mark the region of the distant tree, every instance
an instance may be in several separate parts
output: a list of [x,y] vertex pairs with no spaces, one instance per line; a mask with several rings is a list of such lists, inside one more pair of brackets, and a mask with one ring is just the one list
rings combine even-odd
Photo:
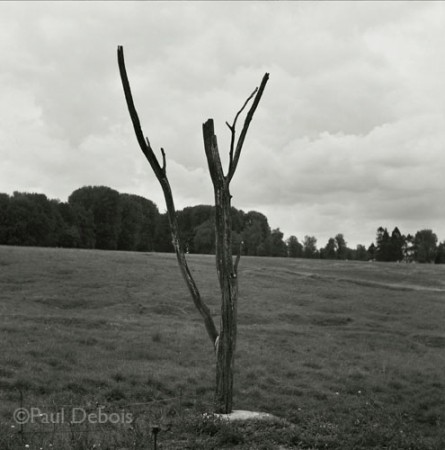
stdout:
[[428,229],[424,229],[417,232],[414,238],[414,253],[416,261],[422,263],[429,263],[434,261],[436,256],[437,246],[437,236],[432,230]]
[[346,250],[346,260],[355,260],[357,259],[356,254],[356,249],[354,249],[347,247]]
[[126,194],[121,194],[120,197],[121,209],[120,232],[118,238],[117,247],[119,250],[136,251],[140,247],[143,227],[143,212],[141,204],[135,200],[133,196]]
[[435,261],[436,264],[445,264],[445,240],[438,245],[437,250]]
[[336,239],[331,237],[328,241],[325,247],[322,249],[320,251],[322,255],[323,259],[337,259],[337,244]]
[[92,213],[94,219],[95,243],[95,248],[114,250],[118,248],[118,243],[121,226],[121,210],[120,193],[106,186],[87,186],[76,190],[69,196],[68,201],[72,206],[80,206]]
[[377,261],[390,261],[390,237],[386,228],[379,227],[377,231],[376,244],[376,251],[375,256]]
[[246,214],[242,210],[238,210],[232,206],[231,210],[232,228],[233,232],[237,233],[237,234],[241,235],[242,231],[243,231],[246,220],[245,218]]
[[403,249],[405,241],[405,237],[401,233],[398,227],[395,227],[391,234],[388,253],[389,253],[389,261],[401,261],[404,259],[403,254]]
[[57,207],[59,214],[62,219],[62,226],[59,234],[58,245],[65,248],[76,248],[81,247],[81,241],[80,230],[79,225],[77,221],[77,216],[74,210],[70,204],[66,202],[58,202]]
[[261,213],[254,211],[249,211],[245,216],[245,224],[242,232],[243,248],[245,254],[251,256],[264,256],[268,254],[267,243],[271,233],[267,218]]
[[132,195],[131,198],[140,205],[142,213],[142,221],[139,241],[136,250],[139,251],[153,251],[155,247],[155,243],[159,214],[158,208],[155,203],[150,200],[140,196]]
[[293,235],[291,235],[287,240],[288,256],[294,258],[301,258],[303,253],[303,247],[301,243],[299,242],[297,237]]
[[336,253],[337,255],[337,259],[341,259],[343,260],[348,258],[348,249],[347,244],[343,235],[343,234],[340,233],[335,236],[335,240],[337,249]]
[[30,234],[28,236],[28,228],[32,227],[29,223],[34,215],[33,206],[25,196],[20,194],[16,191],[10,199],[6,215],[7,241],[7,245],[22,245],[27,246],[37,245],[37,244]]
[[95,224],[93,211],[85,208],[80,204],[75,204],[72,206],[74,212],[76,216],[76,223],[79,231],[80,241],[79,247],[87,249],[92,249],[96,248],[96,241]]
[[80,237],[79,230],[77,226],[75,215],[71,207],[68,203],[64,202],[56,202],[55,207],[57,210],[60,220],[57,245],[61,247],[70,248],[76,248],[80,246]]
[[3,225],[5,234],[7,237],[6,243],[10,245],[49,246],[57,246],[62,220],[60,216],[55,202],[50,201],[44,194],[15,192],[9,200]]
[[8,215],[9,199],[9,195],[4,193],[0,193],[0,245],[7,244],[9,227],[8,226]]
[[208,220],[214,220],[215,211],[213,206],[207,205],[196,205],[198,206],[187,207],[177,212],[178,221],[181,245],[182,245],[191,253],[199,253],[194,247],[194,240],[196,231],[198,227]]
[[271,248],[270,235],[266,240],[259,242],[261,243],[257,246],[256,253],[257,256],[271,256]]
[[243,251],[243,242],[242,235],[239,233],[233,230],[232,231],[232,250],[233,254],[237,254],[236,253],[241,251],[241,254]]
[[[171,238],[171,234],[169,230],[169,220],[166,212],[158,216],[156,223],[156,231],[154,243],[154,247],[155,251],[160,252],[174,252],[174,249]],[[182,249],[187,252],[186,248]]]
[[284,235],[279,228],[271,230],[270,241],[270,255],[272,256],[283,257],[287,256],[287,248],[286,244],[283,239]]
[[193,247],[195,253],[204,254],[215,254],[215,227],[214,220],[208,219],[196,227],[193,239]]
[[371,260],[375,260],[376,256],[376,247],[374,243],[371,243],[367,250],[369,257]]
[[366,261],[370,259],[370,256],[364,245],[358,244],[356,248],[355,254],[355,258],[354,259],[361,261]]
[[[240,243],[243,242],[243,253],[251,255],[270,255],[272,242],[270,241],[271,233],[267,218],[262,214],[255,211],[250,211],[246,214],[241,210],[231,207],[232,233],[232,242],[234,251],[238,251]],[[177,212],[181,241],[187,251],[191,253],[213,253],[209,246],[206,243],[203,248],[200,243],[203,237],[202,233],[207,227],[204,223],[208,222],[215,223],[215,207],[210,205],[198,205],[185,208]],[[198,230],[201,235],[197,237]],[[197,242],[198,247],[194,246]]]
[[303,243],[303,257],[306,258],[316,258],[318,257],[317,246],[317,240],[314,236],[310,236],[306,235],[304,238]]
[[241,250],[241,254],[245,254],[243,236],[242,232],[244,228],[245,220],[245,215],[244,211],[235,209],[237,208],[231,207],[232,231],[232,250],[233,254],[237,253]]
[[410,263],[414,261],[414,237],[410,234],[408,234],[404,239],[402,250],[403,259],[406,263]]
[[118,241],[118,249],[122,250],[143,251],[153,251],[156,232],[157,217],[159,214],[157,207],[153,202],[140,196],[129,194],[120,194],[121,211],[120,230]]

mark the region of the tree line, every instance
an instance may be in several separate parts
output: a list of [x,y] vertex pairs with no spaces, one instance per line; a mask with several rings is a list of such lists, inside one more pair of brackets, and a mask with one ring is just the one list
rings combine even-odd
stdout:
[[[167,214],[160,213],[157,207],[152,201],[137,195],[124,194],[105,186],[86,186],[73,191],[66,202],[47,198],[46,194],[14,192],[12,196],[0,192],[0,245],[11,245],[138,251],[173,252]],[[283,239],[283,234],[279,229],[271,230],[265,215],[255,211],[245,212],[232,207],[233,235],[233,251],[237,252],[241,245],[243,255],[262,256],[287,256],[287,247]],[[177,212],[182,244],[185,252],[192,253],[211,254],[215,252],[214,218],[214,206],[199,205],[192,207],[187,207]]]
[[390,262],[405,262],[434,263],[441,264],[445,263],[445,241],[438,243],[437,235],[430,229],[418,230],[415,235],[403,235],[397,226],[389,235],[387,228],[379,227],[377,230],[375,243],[371,243],[367,248],[359,243],[354,250],[348,247],[343,234],[338,234],[334,237],[330,238],[324,247],[317,249],[317,239],[313,236],[305,236],[303,242],[299,243],[297,238],[293,236],[287,240],[289,256],[308,258],[373,261]]
[[[160,213],[154,202],[138,195],[124,194],[105,186],[86,186],[73,191],[66,202],[47,198],[45,194],[14,192],[12,196],[0,192],[0,245],[11,245],[139,251],[173,252],[167,214]],[[390,235],[385,227],[378,227],[375,243],[368,246],[358,245],[353,249],[348,247],[344,235],[340,233],[330,238],[324,247],[318,248],[316,237],[306,235],[301,242],[293,235],[284,241],[284,235],[279,228],[271,229],[266,216],[256,211],[245,212],[232,207],[233,252],[237,253],[241,248],[241,254],[251,256],[270,256],[319,259],[397,261],[428,263],[445,263],[445,242],[438,243],[437,235],[431,230],[420,230],[414,235],[402,235],[397,226]],[[182,244],[187,253],[211,254],[215,253],[214,206],[199,205],[185,208],[177,212]]]

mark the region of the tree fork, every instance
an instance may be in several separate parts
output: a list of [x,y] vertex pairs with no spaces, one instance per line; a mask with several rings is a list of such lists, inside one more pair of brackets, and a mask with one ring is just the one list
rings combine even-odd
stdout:
[[[231,132],[231,140],[229,156],[229,168],[226,176],[223,174],[216,136],[214,132],[214,124],[212,118],[203,124],[203,135],[205,151],[212,181],[214,187],[215,205],[216,263],[221,292],[221,315],[220,334],[216,348],[217,355],[216,374],[215,408],[217,413],[228,413],[232,412],[233,396],[233,380],[237,331],[238,276],[237,270],[240,257],[240,251],[233,264],[232,253],[231,200],[230,187],[230,182],[236,170],[244,142],[249,126],[263,93],[269,77],[267,72],[263,77],[260,87],[253,91],[236,115],[232,125],[227,124]],[[239,116],[253,97],[253,102],[246,116],[242,130],[235,147],[236,122]]]
[[137,139],[141,149],[157,178],[162,188],[166,204],[169,223],[172,240],[179,267],[196,307],[203,318],[206,329],[213,346],[215,347],[218,334],[212,317],[209,309],[202,299],[199,291],[188,266],[183,249],[180,244],[179,229],[175,207],[170,185],[166,173],[166,162],[165,151],[161,149],[163,164],[161,167],[148,139],[144,137],[137,112],[134,103],[128,78],[126,71],[123,50],[123,46],[118,46],[117,52],[119,69],[127,105]]
[[[242,148],[249,126],[260,100],[269,77],[269,73],[265,74],[259,87],[250,95],[236,115],[232,125],[227,124],[231,132],[228,172],[225,176],[222,167],[212,118],[203,124],[203,132],[205,152],[214,189],[215,207],[216,264],[221,293],[221,312],[220,335],[217,331],[209,310],[202,300],[195,282],[189,270],[179,236],[179,230],[173,198],[166,172],[166,155],[161,147],[162,167],[151,147],[149,140],[144,137],[134,103],[126,71],[122,46],[118,46],[118,64],[127,105],[139,145],[161,185],[165,198],[172,240],[179,266],[197,309],[203,317],[206,329],[216,352],[216,379],[215,406],[216,412],[227,413],[232,412],[234,359],[236,345],[237,325],[238,276],[237,271],[241,249],[234,263],[232,255],[232,235],[230,182],[236,170]],[[236,124],[238,117],[253,97],[253,102],[246,116],[242,130],[235,147]]]
[[231,213],[231,198],[229,186],[230,181],[223,174],[214,128],[213,120],[209,119],[203,126],[203,135],[206,155],[214,188],[215,206],[216,264],[221,293],[221,313],[220,334],[217,347],[215,404],[216,412],[227,413],[232,411],[234,359],[236,345],[237,323],[237,310],[238,278],[232,258]]

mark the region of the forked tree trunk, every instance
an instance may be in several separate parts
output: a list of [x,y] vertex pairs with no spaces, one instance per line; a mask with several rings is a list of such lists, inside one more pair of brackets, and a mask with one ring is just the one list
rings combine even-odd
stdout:
[[[238,282],[237,269],[240,257],[240,252],[234,262],[232,256],[232,239],[230,182],[235,173],[246,134],[269,77],[267,73],[263,77],[260,87],[253,92],[236,115],[232,125],[227,124],[232,134],[230,147],[228,172],[225,176],[222,167],[212,118],[203,125],[204,145],[208,164],[214,188],[215,203],[216,264],[221,293],[221,314],[220,333],[218,334],[209,310],[203,301],[190,271],[181,245],[174,202],[166,172],[166,162],[165,153],[162,148],[162,167],[155,155],[148,139],[144,137],[134,104],[124,62],[123,48],[118,46],[118,64],[127,104],[137,139],[142,151],[150,164],[162,188],[166,202],[172,240],[180,269],[196,307],[202,316],[208,334],[216,352],[216,376],[215,411],[221,413],[228,413],[232,412],[234,360],[237,332],[237,312]],[[253,102],[246,116],[242,130],[236,144],[235,139],[236,124],[238,117],[253,97]]]
[[230,181],[223,175],[214,129],[213,120],[209,119],[203,126],[204,144],[210,172],[214,188],[215,206],[216,267],[221,291],[221,314],[220,333],[216,347],[216,380],[215,403],[216,412],[227,413],[232,411],[234,361],[237,331],[237,303],[238,291],[237,260],[234,264],[232,257],[232,234]]

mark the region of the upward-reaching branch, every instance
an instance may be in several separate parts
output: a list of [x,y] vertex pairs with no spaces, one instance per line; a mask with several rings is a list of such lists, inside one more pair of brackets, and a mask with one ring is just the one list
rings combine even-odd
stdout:
[[255,88],[255,89],[252,93],[247,99],[242,107],[237,113],[231,126],[226,122],[227,125],[231,131],[231,140],[229,158],[229,174],[233,163],[233,157],[235,141],[236,129],[236,123],[239,116],[245,108],[249,102],[258,90],[258,88]]
[[[262,80],[259,89],[253,92],[256,93],[255,98],[246,116],[243,127],[238,140],[234,154],[231,148],[231,155],[233,154],[233,160],[231,156],[230,161],[229,170],[227,177],[230,182],[236,170],[237,166],[240,156],[242,148],[249,126],[257,107],[260,101],[266,85],[269,78],[269,73],[265,73]],[[251,98],[253,94],[247,99],[245,104],[238,114],[244,109],[248,102]],[[232,137],[235,131],[233,128],[232,133]]]
[[137,139],[142,151],[149,162],[163,190],[166,204],[172,239],[172,243],[174,247],[180,269],[192,297],[195,305],[203,318],[207,332],[215,347],[218,334],[209,309],[202,300],[198,289],[189,269],[184,252],[180,244],[179,235],[179,228],[172,194],[169,182],[166,173],[166,159],[164,149],[161,147],[162,159],[162,168],[153,151],[148,138],[144,137],[136,109],[134,104],[130,86],[126,71],[123,50],[123,46],[118,46],[117,54],[118,56],[118,63],[126,101]]
[[148,138],[145,138],[143,133],[138,115],[134,103],[128,78],[126,71],[124,58],[123,47],[118,45],[117,55],[118,53],[118,64],[126,100],[129,112],[137,139],[141,149],[149,162],[158,179],[162,176],[162,169],[150,145]]

